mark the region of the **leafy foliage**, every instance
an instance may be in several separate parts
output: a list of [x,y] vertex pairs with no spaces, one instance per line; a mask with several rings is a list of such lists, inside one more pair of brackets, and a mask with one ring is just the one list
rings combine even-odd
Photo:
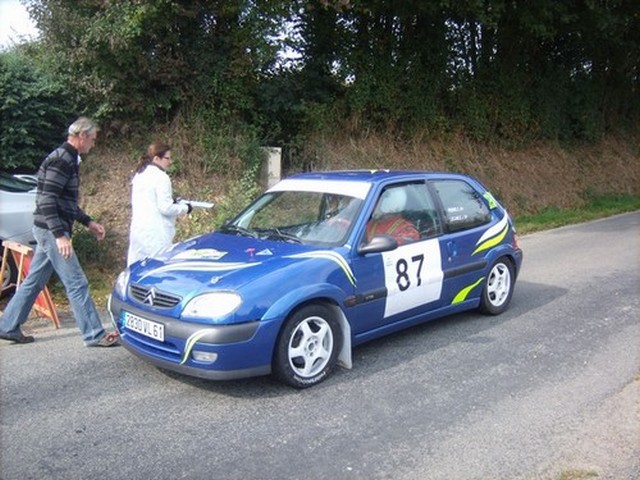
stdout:
[[20,48],[7,53],[0,53],[0,168],[5,170],[16,169],[30,171],[35,170],[46,154],[64,138],[62,130],[72,116],[72,105],[68,89],[59,80],[48,75],[46,70]]

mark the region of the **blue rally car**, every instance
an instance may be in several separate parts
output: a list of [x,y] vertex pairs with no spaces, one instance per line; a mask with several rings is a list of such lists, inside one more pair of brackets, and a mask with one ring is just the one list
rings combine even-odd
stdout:
[[470,177],[458,174],[411,171],[338,171],[297,174],[279,182],[218,230],[181,242],[154,258],[142,259],[120,274],[107,306],[124,346],[134,354],[162,368],[207,379],[227,379],[270,374],[297,388],[308,387],[323,381],[338,364],[350,369],[353,346],[441,316],[472,309],[493,315],[502,313],[509,305],[522,259],[511,217],[482,184]]

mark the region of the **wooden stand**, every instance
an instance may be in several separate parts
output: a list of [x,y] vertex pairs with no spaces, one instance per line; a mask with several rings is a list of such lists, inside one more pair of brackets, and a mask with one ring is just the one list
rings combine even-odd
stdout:
[[[12,256],[14,262],[18,269],[17,279],[15,284],[10,284],[9,287],[14,286],[18,289],[23,279],[28,273],[33,254],[33,250],[28,246],[12,241],[3,241],[2,245],[4,248],[0,270],[0,279],[8,266],[7,266],[9,251]],[[46,285],[36,299],[33,308],[39,315],[49,318],[53,323],[56,328],[60,328],[60,321]]]

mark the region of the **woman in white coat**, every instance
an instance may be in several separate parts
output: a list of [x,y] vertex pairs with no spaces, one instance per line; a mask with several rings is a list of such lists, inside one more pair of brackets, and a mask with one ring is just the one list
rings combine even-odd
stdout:
[[171,156],[170,145],[154,143],[148,147],[146,155],[142,156],[136,168],[136,172],[132,182],[132,194],[131,198],[132,214],[130,229],[130,237],[127,261],[128,266],[139,260],[149,256],[153,256],[162,250],[172,245],[175,232],[175,222],[177,216],[190,213],[192,205],[188,204],[175,203],[172,192],[172,186],[171,181],[166,171],[172,161]]

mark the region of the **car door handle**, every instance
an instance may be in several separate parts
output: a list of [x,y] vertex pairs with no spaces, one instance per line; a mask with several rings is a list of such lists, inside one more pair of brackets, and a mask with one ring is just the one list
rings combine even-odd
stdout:
[[457,245],[455,241],[448,241],[447,243],[447,247],[448,255],[450,258],[456,256],[458,252]]

